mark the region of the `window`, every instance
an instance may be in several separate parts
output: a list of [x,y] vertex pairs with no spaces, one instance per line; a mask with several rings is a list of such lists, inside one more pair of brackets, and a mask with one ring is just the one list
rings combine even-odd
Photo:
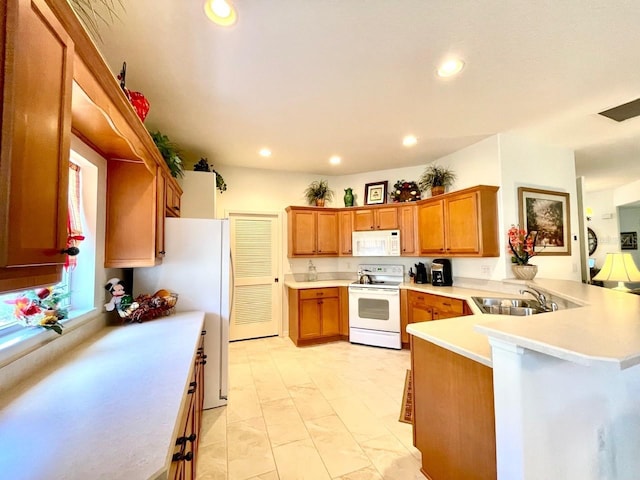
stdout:
[[[73,203],[73,212],[70,212],[70,235],[77,237],[71,241],[80,249],[80,254],[70,262],[73,268],[63,270],[62,281],[57,285],[72,294],[65,300],[68,304],[62,306],[68,308],[70,318],[81,312],[94,308],[95,303],[96,241],[97,192],[98,176],[97,167],[72,150],[71,154],[69,187],[71,200],[75,195],[76,201],[70,203],[70,210]],[[23,327],[17,323],[14,313],[16,299],[22,296],[25,292],[16,292],[0,295],[0,337],[14,333]],[[84,237],[84,241],[79,241],[80,236]]]

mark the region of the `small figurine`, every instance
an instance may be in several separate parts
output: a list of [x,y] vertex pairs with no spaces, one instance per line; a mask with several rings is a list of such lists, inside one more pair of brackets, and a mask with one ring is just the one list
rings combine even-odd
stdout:
[[122,299],[125,295],[125,287],[123,282],[118,278],[113,278],[109,280],[105,286],[105,289],[111,293],[112,297],[110,301],[106,304],[104,306],[107,311],[112,311],[120,306]]

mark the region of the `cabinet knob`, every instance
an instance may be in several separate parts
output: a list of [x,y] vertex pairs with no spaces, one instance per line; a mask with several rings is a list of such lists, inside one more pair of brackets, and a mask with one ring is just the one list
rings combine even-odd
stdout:
[[372,231],[374,228],[373,224],[370,228]]
[[207,331],[206,330],[202,330],[201,333],[201,335],[204,335],[202,336],[206,335]]
[[203,361],[199,362],[201,365],[204,365],[208,362],[205,360],[201,360]]
[[167,253],[165,252],[167,251],[163,250],[157,253],[160,253],[158,254],[164,255]]
[[79,254],[80,252],[79,248],[75,247],[69,247],[69,248],[61,250],[60,253],[69,255],[70,256],[75,256]]
[[197,437],[195,433],[192,433],[191,435],[187,437],[185,436],[179,437],[176,441],[176,445],[182,445],[186,444],[187,441],[193,442],[195,441]]
[[178,211],[180,210],[180,207],[178,206],[174,206],[173,208]]

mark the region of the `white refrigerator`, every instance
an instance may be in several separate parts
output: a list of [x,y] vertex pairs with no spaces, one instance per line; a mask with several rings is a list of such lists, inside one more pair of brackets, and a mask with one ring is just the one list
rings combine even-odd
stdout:
[[176,311],[190,311],[197,310],[205,312],[204,327],[206,331],[204,338],[205,353],[207,357],[205,369],[204,409],[221,406],[227,404],[228,380],[228,355],[232,276],[231,265],[229,223],[229,219],[166,218],[165,229],[165,255],[162,264],[154,267],[134,269],[133,286],[134,295],[145,293],[152,294],[162,288],[178,294]]

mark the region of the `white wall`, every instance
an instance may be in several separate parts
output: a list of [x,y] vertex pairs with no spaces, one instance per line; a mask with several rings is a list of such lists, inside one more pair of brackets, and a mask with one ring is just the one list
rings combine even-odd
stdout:
[[[569,192],[571,207],[571,232],[578,232],[574,158],[572,151],[538,144],[513,135],[495,135],[438,160],[439,164],[450,167],[457,175],[456,183],[449,190],[457,190],[481,184],[501,186],[498,193],[501,245],[510,225],[517,222],[517,186],[525,186]],[[315,174],[282,172],[267,170],[225,167],[224,177],[230,189],[217,196],[217,216],[224,217],[225,211],[278,212],[283,213],[282,238],[286,239],[287,228],[284,210],[288,205],[306,205],[303,192],[311,181],[325,177],[335,194],[334,201],[326,205],[332,207],[343,207],[344,188],[353,188],[357,206],[364,204],[364,187],[367,183],[387,181],[390,189],[397,180],[417,181],[426,167],[426,163],[420,166],[389,169],[350,175],[319,176]],[[499,280],[513,277],[510,268],[510,258],[502,248],[500,258],[452,258],[454,276],[482,279]],[[572,256],[537,257],[535,262],[540,268],[540,277],[580,280],[578,242],[572,240]],[[355,272],[356,264],[365,262],[352,258],[314,259],[319,272]],[[286,258],[286,245],[283,245],[283,273],[305,273],[309,260]],[[390,259],[367,259],[367,261],[404,264],[407,269],[418,261],[430,262],[430,258],[410,258]]]
[[594,192],[585,193],[585,200],[584,204],[586,208],[590,208],[592,212],[591,221],[587,222],[587,226],[593,230],[596,235],[598,242],[597,249],[591,257],[596,259],[596,268],[603,268],[606,253],[620,251],[619,238],[618,217],[613,197],[614,191],[611,189]]
[[[570,208],[571,256],[535,256],[531,263],[538,265],[538,276],[544,278],[553,278],[580,281],[580,248],[578,239],[579,231],[576,185],[575,162],[573,150],[543,145],[512,134],[500,134],[500,157],[502,176],[501,190],[502,194],[502,229],[503,239],[510,225],[518,223],[518,204],[517,191],[518,187],[525,187],[569,193]],[[506,255],[503,251],[505,257],[504,274],[508,277],[513,276],[510,272],[510,256]]]

